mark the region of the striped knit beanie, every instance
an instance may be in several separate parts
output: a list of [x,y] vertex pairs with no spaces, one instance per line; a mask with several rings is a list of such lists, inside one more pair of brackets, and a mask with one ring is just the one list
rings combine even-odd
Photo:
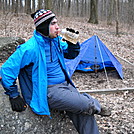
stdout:
[[31,14],[31,16],[34,20],[34,23],[37,31],[43,35],[45,36],[49,36],[49,27],[50,23],[53,19],[55,16],[55,15],[52,11],[48,10],[40,9],[42,10],[37,10],[35,13]]

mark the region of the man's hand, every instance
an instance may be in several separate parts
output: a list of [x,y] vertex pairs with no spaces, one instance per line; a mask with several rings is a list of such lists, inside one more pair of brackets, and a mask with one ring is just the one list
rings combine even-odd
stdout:
[[24,100],[19,96],[15,97],[17,98],[9,98],[11,105],[12,110],[17,112],[21,112],[26,110],[25,109],[27,108],[27,106]]
[[77,34],[79,34],[79,31],[75,31],[74,29],[70,28],[66,28],[67,31]]
[[61,32],[61,34],[63,38],[62,40],[64,41],[68,41],[74,44],[76,44],[78,41],[79,35],[79,31],[75,31],[74,29],[70,28],[65,28],[67,29],[62,29]]

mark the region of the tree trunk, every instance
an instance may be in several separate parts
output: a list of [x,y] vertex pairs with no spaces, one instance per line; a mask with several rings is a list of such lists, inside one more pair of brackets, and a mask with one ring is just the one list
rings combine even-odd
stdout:
[[38,6],[37,4],[38,9],[42,9],[43,8],[42,3],[43,5],[43,1],[42,0],[38,0]]
[[90,5],[90,17],[88,21],[88,23],[98,24],[98,0],[91,0]]
[[116,35],[119,35],[119,0],[115,0],[116,4]]
[[30,14],[31,12],[31,0],[25,0],[25,7],[26,11],[25,9],[26,14]]
[[60,15],[64,16],[62,15],[64,15],[63,10],[64,12],[63,6],[64,8],[64,4],[63,0],[61,0],[59,1],[60,11]]
[[0,6],[1,4],[0,9],[1,11],[2,9],[2,0],[0,0]]
[[11,12],[14,13],[15,9],[15,1],[14,0],[10,0],[12,1],[11,4],[12,2],[11,7]]
[[84,0],[82,0],[81,7],[81,17],[83,17],[85,13],[84,12]]
[[[2,12],[4,8],[4,0],[0,0],[0,9]],[[3,12],[3,13],[4,13],[5,12]]]
[[112,16],[113,12],[112,14],[113,8],[113,0],[110,0],[108,3],[108,9],[107,7],[108,12],[107,17],[107,23],[108,25],[112,25]]
[[32,12],[35,12],[35,0],[32,0]]
[[77,5],[76,3],[77,7],[76,8],[77,11],[75,12],[77,12],[77,16],[79,16],[79,0],[76,0]]
[[22,2],[22,0],[19,0],[20,6],[19,5],[19,10],[21,13],[24,12],[23,9],[24,8]]
[[53,9],[52,8],[52,1],[50,0],[46,0],[46,4],[45,8],[49,10]]
[[18,0],[16,0],[15,5],[15,7],[14,12],[17,17],[18,15]]
[[131,27],[134,23],[134,10],[131,9],[134,9],[134,1],[132,0],[128,0],[128,5],[130,8],[128,10],[128,24],[130,29]]
[[7,0],[4,1],[5,10],[6,12],[8,8],[7,1]]
[[68,0],[67,11],[67,12],[66,16],[69,17],[70,15],[71,4],[71,0]]

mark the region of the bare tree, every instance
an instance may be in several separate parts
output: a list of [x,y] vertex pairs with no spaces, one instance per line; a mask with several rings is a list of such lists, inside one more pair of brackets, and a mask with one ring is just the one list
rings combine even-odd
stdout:
[[59,8],[58,12],[59,10],[59,14],[63,16],[64,14],[63,10],[64,6],[64,1],[62,0],[58,0],[57,5],[58,8],[59,6],[58,10]]
[[18,17],[18,0],[15,1],[15,7],[14,12]]
[[107,23],[108,25],[112,25],[112,21],[113,9],[113,0],[112,0],[108,1],[107,11],[108,9],[107,18]]
[[[128,11],[128,22],[129,26],[133,26],[131,25],[134,24],[134,1],[132,0],[128,0],[128,8],[129,6]],[[132,11],[132,9],[133,9],[133,10]]]
[[4,0],[0,0],[0,10],[3,11],[3,5],[4,7],[3,3],[4,5]]
[[119,35],[119,0],[115,0],[116,4],[116,35]]
[[67,11],[66,17],[67,15],[67,17],[70,16],[71,3],[71,0],[68,0]]
[[[37,7],[37,9],[39,9],[43,8],[53,10],[54,12],[55,13],[60,16],[77,17],[88,17],[89,19],[88,21],[89,23],[98,24],[98,21],[107,21],[107,25],[111,25],[114,21],[116,25],[116,34],[119,34],[119,24],[124,24],[122,25],[127,26],[128,29],[131,29],[130,26],[132,27],[134,23],[134,0],[0,0],[0,10],[5,14],[10,11],[13,13],[24,12],[28,14],[35,11]],[[24,4],[23,6],[23,2],[25,2]]]
[[0,9],[1,11],[2,9],[2,0],[0,0],[0,6],[1,4]]
[[31,0],[25,0],[25,12],[28,14],[32,13],[31,12]]
[[76,5],[77,7],[76,8],[77,16],[79,16],[79,0],[76,0]]
[[98,0],[91,0],[90,5],[90,17],[88,21],[89,23],[98,24]]
[[81,7],[81,17],[85,16],[84,15],[84,4],[85,0],[82,0]]
[[15,0],[11,0],[11,12],[14,13],[15,9]]
[[35,0],[32,0],[32,12],[35,12]]
[[43,7],[43,0],[38,0],[37,8],[40,9],[44,8]]
[[0,4],[1,9],[3,12],[3,14],[5,14],[7,10],[7,5],[8,7],[7,2],[7,0],[1,0],[1,6]]
[[20,3],[19,8],[20,12],[23,12],[23,7],[22,0],[19,0],[19,5]]
[[46,2],[45,7],[45,8],[51,10],[52,8],[52,1],[50,0],[45,0],[45,4]]
[[4,0],[4,4],[5,10],[6,12],[8,8],[7,0]]

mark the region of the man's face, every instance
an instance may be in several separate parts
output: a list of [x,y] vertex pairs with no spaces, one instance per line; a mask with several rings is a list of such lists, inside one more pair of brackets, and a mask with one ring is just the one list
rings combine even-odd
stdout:
[[54,38],[58,36],[59,32],[59,27],[57,23],[57,19],[55,17],[51,22],[50,24],[49,33],[50,38]]

